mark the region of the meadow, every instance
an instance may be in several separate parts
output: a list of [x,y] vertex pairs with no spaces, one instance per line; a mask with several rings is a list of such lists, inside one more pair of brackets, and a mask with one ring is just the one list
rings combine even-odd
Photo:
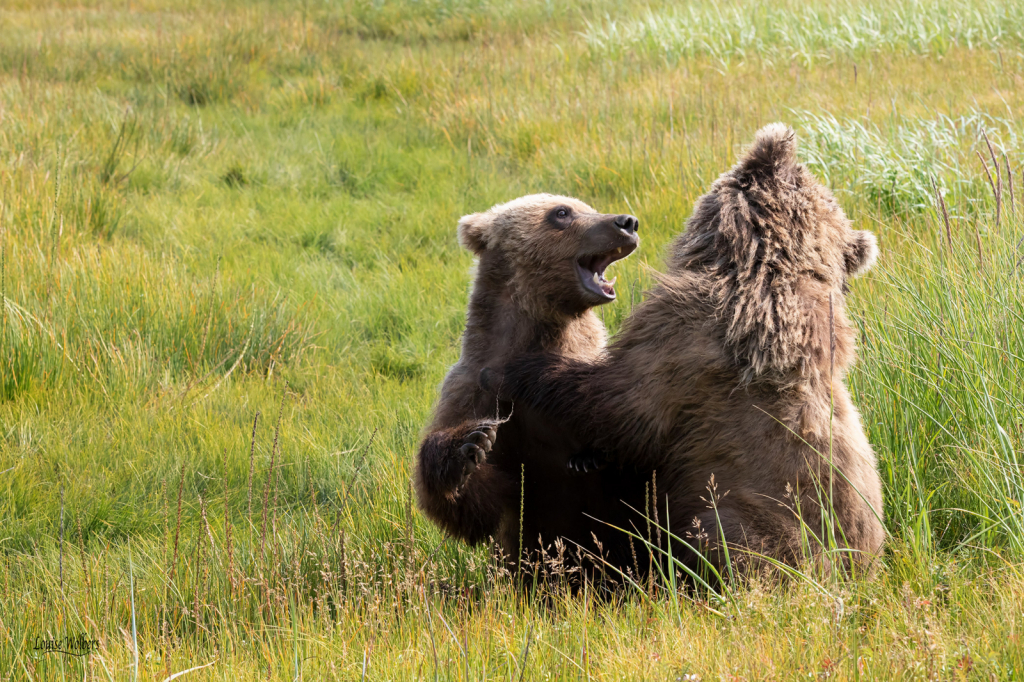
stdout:
[[[1024,676],[1024,110],[1024,5],[1010,0],[775,0],[764,4],[514,0],[290,0],[279,2],[134,0],[4,1],[0,15],[0,680],[324,679],[1019,680]],[[609,596],[567,591],[558,580],[525,593],[514,588],[486,551],[446,539],[415,509],[410,467],[444,372],[458,357],[473,258],[454,239],[458,217],[535,190],[572,194],[605,211],[639,216],[642,248],[616,268],[620,297],[600,313],[613,332],[663,265],[663,251],[709,183],[731,165],[759,127],[777,119],[797,129],[801,157],[834,192],[857,228],[876,233],[883,253],[875,269],[852,285],[849,310],[859,329],[860,358],[848,380],[884,477],[888,545],[877,577],[805,576],[779,585],[737,584],[717,594],[653,582]],[[84,657],[45,652],[39,642],[81,636],[89,641]]]

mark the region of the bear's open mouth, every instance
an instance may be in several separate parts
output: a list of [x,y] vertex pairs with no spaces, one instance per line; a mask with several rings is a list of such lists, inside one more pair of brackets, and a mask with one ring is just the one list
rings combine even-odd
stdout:
[[629,244],[603,253],[586,255],[576,259],[576,269],[582,285],[586,290],[608,301],[614,300],[616,296],[614,288],[615,278],[609,281],[604,276],[606,269],[613,263],[630,255],[636,248],[636,244]]

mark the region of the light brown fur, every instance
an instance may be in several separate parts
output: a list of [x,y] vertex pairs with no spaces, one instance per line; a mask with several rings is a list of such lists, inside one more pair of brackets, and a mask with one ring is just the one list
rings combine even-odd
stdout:
[[[797,507],[812,539],[812,553],[832,544],[856,550],[857,563],[869,563],[878,553],[883,541],[881,486],[874,456],[842,379],[855,357],[855,334],[844,312],[847,280],[870,267],[878,250],[872,234],[854,230],[829,191],[796,161],[793,131],[778,123],[761,129],[750,151],[698,201],[686,229],[670,247],[668,269],[599,361],[579,361],[539,356],[521,358],[506,367],[503,391],[519,405],[531,405],[581,433],[598,433],[594,444],[614,456],[658,470],[662,509],[667,502],[674,532],[709,546],[711,559],[722,564],[717,542],[719,522],[729,545],[795,564],[803,553]],[[709,508],[707,486],[714,475],[718,511]],[[701,562],[691,553],[686,560],[696,567]]]
[[[436,523],[456,537],[474,544],[494,536],[507,556],[518,556],[520,489],[524,490],[523,544],[535,547],[539,534],[545,546],[557,537],[568,536],[583,543],[593,522],[584,515],[606,499],[616,499],[614,488],[606,497],[599,474],[570,478],[565,461],[580,449],[580,444],[524,406],[499,427],[497,395],[479,385],[481,369],[500,366],[526,352],[546,352],[571,361],[594,361],[605,345],[606,331],[591,308],[605,301],[582,286],[575,265],[581,255],[600,253],[620,247],[636,248],[635,217],[602,215],[578,200],[550,195],[530,195],[463,218],[459,225],[459,241],[479,257],[460,358],[445,378],[435,413],[419,452],[415,473],[416,488],[421,509]],[[571,220],[563,223],[552,217],[563,206],[571,212]],[[629,225],[629,230],[617,226],[616,220]]]

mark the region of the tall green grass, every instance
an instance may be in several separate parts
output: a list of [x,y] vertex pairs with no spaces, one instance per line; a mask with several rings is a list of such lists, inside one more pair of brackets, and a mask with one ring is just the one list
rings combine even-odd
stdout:
[[[159,679],[206,664],[186,678],[558,678],[785,679],[1012,678],[1023,669],[1021,630],[1022,272],[1021,82],[1017,6],[990,2],[818,7],[793,3],[738,11],[585,3],[174,3],[11,4],[0,13],[0,578],[0,672],[11,679],[134,678]],[[410,463],[445,370],[457,357],[473,260],[453,238],[458,216],[531,191],[574,193],[604,211],[631,211],[641,218],[642,249],[619,267],[620,301],[599,311],[612,331],[641,297],[695,201],[763,123],[785,119],[797,128],[803,156],[858,224],[880,236],[883,259],[849,294],[860,330],[860,360],[849,380],[883,473],[890,544],[877,579],[736,586],[723,606],[703,591],[669,589],[674,576],[612,596],[574,593],[555,579],[533,595],[517,592],[482,550],[447,541],[410,505]],[[632,26],[650,13],[715,47],[595,42],[596,32]],[[33,640],[80,632],[100,639],[100,651],[83,660],[38,653]]]
[[970,214],[977,221],[979,210],[991,197],[979,198],[979,189],[988,183],[977,154],[984,154],[986,164],[992,164],[991,155],[998,148],[998,172],[1010,187],[1009,156],[1020,157],[1020,124],[1011,116],[993,116],[973,109],[955,119],[941,114],[928,119],[893,117],[883,125],[888,129],[883,133],[878,124],[861,120],[838,120],[830,114],[804,113],[799,127],[804,136],[802,154],[810,168],[826,182],[877,205],[878,209],[894,214],[937,208],[936,191],[953,192],[957,200],[952,206],[954,220]]
[[949,548],[982,547],[1008,557],[1021,556],[1024,522],[1020,507],[1024,486],[1020,458],[1024,441],[1024,353],[1021,260],[1024,256],[1024,206],[1006,204],[1000,224],[957,210],[972,197],[959,196],[945,212],[940,205],[930,211],[931,238],[905,247],[899,262],[891,257],[868,291],[889,292],[883,305],[863,310],[862,364],[853,381],[862,405],[870,401],[868,417],[871,440],[881,454],[887,487],[891,527],[899,529],[926,555],[933,545]]
[[1024,38],[1024,12],[1017,3],[1000,0],[971,1],[957,0],[917,0],[910,2],[883,1],[865,3],[831,2],[808,5],[798,2],[761,3],[752,7],[736,4],[702,6],[693,4],[679,8],[649,10],[637,16],[589,24],[583,36],[596,55],[615,54],[633,51],[673,61],[707,55],[722,64],[753,59],[780,62],[796,60],[809,64],[841,54],[861,58],[874,52],[906,52],[941,56],[959,46],[970,48],[1019,48]]

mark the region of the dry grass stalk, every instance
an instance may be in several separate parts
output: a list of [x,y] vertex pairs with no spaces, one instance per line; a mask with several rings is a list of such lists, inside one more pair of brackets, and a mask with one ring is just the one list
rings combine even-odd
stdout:
[[[59,241],[59,234],[56,228],[56,222],[61,194],[64,162],[66,162],[66,150],[62,150],[58,145],[57,156],[57,161],[55,173],[55,185],[52,209],[48,231],[52,237],[50,259],[50,266],[53,267],[57,256]],[[52,283],[48,285],[48,294],[50,294]],[[62,216],[61,227],[63,226],[63,214]]]
[[163,549],[163,554],[162,559],[166,566],[168,560],[170,551],[169,530],[169,479],[165,476],[162,481],[162,507],[161,512],[164,544]]
[[[278,488],[280,473],[273,466],[271,470],[273,477],[273,494],[271,508],[274,514],[271,518],[272,528],[276,534],[276,511],[278,507]],[[275,429],[275,434],[273,446],[276,451],[280,454],[280,448],[279,439],[280,427],[283,416],[283,411],[287,397],[287,384],[286,382],[279,410],[279,415]]]
[[835,313],[834,308],[834,301],[833,296],[830,292],[829,297],[829,322],[830,344],[830,380],[834,375],[834,365],[836,349]]
[[285,560],[283,543],[277,532],[276,525],[276,518],[274,518],[272,528],[275,541],[273,545],[274,555],[274,566],[277,572],[276,584],[285,587],[274,591],[277,598],[277,606],[279,610],[284,611],[287,609],[287,584],[286,577],[284,573],[288,564]]
[[181,512],[183,489],[185,473],[185,467],[182,463],[177,500],[176,522],[174,534],[173,549],[173,555],[168,575],[168,582],[172,579],[176,570],[179,547],[179,540],[181,517]]
[[251,438],[248,481],[247,490],[247,518],[251,521],[251,516],[252,486],[254,471],[254,460],[256,433],[259,418],[261,413],[257,411],[254,418]]
[[80,520],[80,515],[76,515],[76,523],[79,542],[81,568],[86,592],[86,601],[87,607],[91,602],[91,582],[85,550],[85,541]]
[[215,543],[210,525],[208,519],[207,508],[205,502],[205,498],[201,495],[199,495],[201,517],[203,522],[203,526],[207,536],[210,541],[211,552],[215,547]]
[[317,492],[311,481],[307,480],[307,485],[313,510],[314,529],[318,536],[318,537],[322,537],[320,512],[317,497],[318,497]]
[[[200,621],[199,614],[200,611],[201,575],[203,563],[203,543],[204,533],[201,532],[197,534],[196,549],[195,549],[193,601],[192,615],[197,628],[198,629]],[[205,507],[201,493],[199,498],[201,509]]]
[[289,578],[290,589],[295,598],[296,603],[301,603],[301,597],[300,586],[302,583],[301,578],[301,552],[296,549],[293,553],[293,557],[291,569],[291,574]]
[[60,516],[59,539],[59,579],[61,592],[63,590],[63,556],[64,534],[65,497],[64,490],[64,484],[61,480],[60,487]]
[[226,447],[223,451],[224,514],[225,530],[225,550],[227,557],[227,575],[229,586],[229,597],[233,599],[234,593],[233,549],[232,546],[232,536],[230,520],[230,508],[228,490],[228,471],[227,450]]
[[[653,541],[651,526],[651,514],[650,510],[651,502],[650,487],[649,483],[645,482],[645,489],[644,502],[645,506],[644,513],[644,517],[646,525],[646,540],[649,545]],[[653,597],[654,583],[654,572],[653,568],[654,552],[648,550],[648,595]]]
[[264,490],[263,511],[261,529],[260,548],[261,554],[265,559],[265,546],[268,517],[268,510],[270,498],[271,476],[275,467],[276,447],[272,452],[270,464],[267,475],[267,479]]
[[[158,629],[157,636],[162,642],[165,653],[164,658],[164,678],[168,677],[170,673],[170,628],[167,617],[168,605],[167,597],[170,580],[168,575],[168,579],[163,584],[163,596],[158,607],[159,611]],[[163,560],[166,566],[169,559],[171,550],[169,536],[169,493],[170,479],[165,478],[163,488],[163,515],[164,549]]]
[[1007,181],[1009,194],[1010,216],[1016,216],[1015,199],[1013,181],[1013,176],[1010,164],[1008,159],[1008,155],[1004,152],[1004,161],[1007,177]]
[[520,571],[523,559],[523,552],[524,548],[523,541],[525,488],[525,463],[521,463],[521,476],[519,502],[519,523],[518,546],[517,572]]
[[973,224],[974,224],[976,239],[977,249],[979,264],[980,269],[984,270],[984,265],[983,250],[981,238],[977,220],[975,220]]
[[[207,509],[203,496],[199,495],[200,508],[203,524],[207,538],[209,539],[209,553],[203,553],[197,566],[197,577],[199,581],[196,593],[200,601],[200,605],[204,608],[208,606],[207,593],[206,593],[209,582],[210,570],[210,562],[215,548],[215,544],[210,525],[208,520]],[[198,612],[196,613],[197,626],[199,622],[198,617]]]
[[947,238],[947,244],[951,254],[952,252],[951,231],[948,211],[941,191],[939,190],[933,176],[932,181],[933,190],[936,196],[937,202],[941,210],[941,214],[943,219]]
[[12,560],[9,554],[5,558],[5,564],[3,572],[4,580],[4,594],[11,594],[11,587],[10,583],[11,573],[11,566],[10,564]]
[[634,579],[639,579],[640,575],[640,571],[638,561],[638,557],[636,551],[634,542],[632,536],[629,536],[629,542],[633,564],[633,569],[635,570],[635,574]]
[[662,539],[659,518],[658,501],[656,477],[656,469],[652,473],[652,498],[653,518],[657,547],[662,549]]
[[276,480],[275,473],[276,457],[278,450],[280,427],[284,405],[287,394],[286,391],[282,396],[278,418],[275,428],[270,464],[267,475],[267,479],[264,492],[262,525],[261,528],[261,555],[265,557],[265,545],[268,520],[268,510],[270,502],[270,496],[272,483],[274,488],[274,500],[276,504]]
[[413,508],[413,498],[412,483],[410,479],[407,485],[407,490],[405,514],[405,538],[406,578],[411,586],[413,561],[414,543]]
[[996,204],[995,227],[998,228],[1000,224],[1002,200],[1002,177],[1000,167],[995,152],[986,132],[983,131],[983,137],[987,145],[996,175],[996,183],[993,184],[991,175],[989,172],[987,164],[983,161],[988,178],[992,187]]
[[347,582],[347,569],[346,554],[345,531],[341,530],[338,537],[338,545],[336,563],[338,567],[338,578],[339,582],[338,586],[342,592],[345,590]]

